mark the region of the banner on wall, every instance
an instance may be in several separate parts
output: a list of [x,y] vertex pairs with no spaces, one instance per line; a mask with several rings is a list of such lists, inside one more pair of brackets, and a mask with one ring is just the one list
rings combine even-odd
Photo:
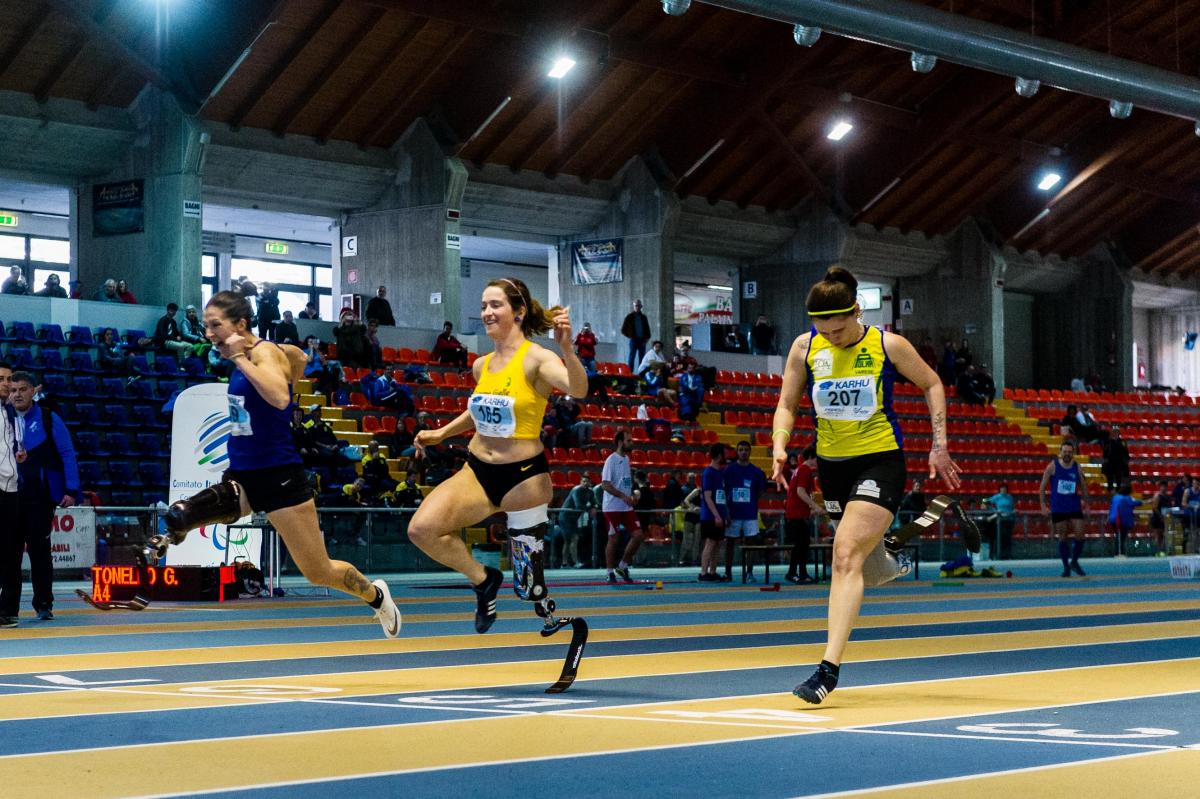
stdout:
[[675,325],[687,325],[704,323],[725,324],[733,324],[732,292],[712,289],[702,286],[694,285],[676,284],[674,291],[674,309]]
[[571,243],[572,277],[574,285],[590,285],[623,282],[623,262],[622,257],[623,239],[615,238],[602,240],[575,242]]
[[[87,506],[74,506],[69,508],[57,508],[52,521],[51,534],[51,545],[52,567],[57,570],[89,569],[95,561],[96,517],[94,508]],[[22,570],[30,570],[30,562],[27,554],[22,554]]]
[[[226,384],[200,384],[186,390],[176,398],[173,412],[170,481],[167,503],[188,497],[219,481],[223,471],[229,467],[226,445],[232,429],[230,418]],[[259,564],[262,531],[254,528],[229,529],[226,525],[216,524],[191,531],[183,543],[168,548],[167,562],[171,565],[218,566],[243,558]],[[234,525],[245,523],[249,517],[245,517]]]
[[100,237],[144,232],[144,180],[138,179],[116,183],[98,184],[93,186],[92,210],[93,236]]

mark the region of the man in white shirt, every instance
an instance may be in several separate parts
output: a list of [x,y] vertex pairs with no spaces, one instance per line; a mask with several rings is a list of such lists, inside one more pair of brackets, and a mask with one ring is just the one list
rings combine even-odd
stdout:
[[[15,419],[15,412],[7,402],[10,391],[12,370],[8,363],[0,362],[0,518],[11,520],[18,518],[19,512],[17,467],[20,449],[20,432]],[[0,616],[0,628],[12,628],[18,625],[16,616]],[[16,525],[10,523],[5,526],[10,533],[15,531]]]
[[637,368],[637,374],[642,376],[653,363],[660,362],[665,363],[666,361],[663,351],[664,346],[662,340],[655,340],[652,344],[652,348],[646,352]]
[[[608,582],[614,584],[620,579],[627,583],[633,582],[629,572],[629,567],[644,537],[633,508],[636,500],[633,494],[632,474],[628,454],[632,447],[632,438],[624,431],[618,431],[614,437],[614,452],[608,456],[603,466],[601,487],[603,491],[602,510],[608,529],[608,539],[606,549],[606,562]],[[630,538],[619,564],[614,565],[622,529],[629,534]]]

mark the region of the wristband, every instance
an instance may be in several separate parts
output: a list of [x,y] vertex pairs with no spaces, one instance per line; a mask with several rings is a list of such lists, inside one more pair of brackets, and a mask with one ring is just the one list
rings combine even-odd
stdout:
[[230,359],[231,361],[234,360],[239,357],[247,357],[245,353],[246,352],[240,352],[231,356]]
[[781,434],[785,435],[790,440],[792,435],[791,431],[784,429],[780,428],[773,431],[771,436],[773,440]]

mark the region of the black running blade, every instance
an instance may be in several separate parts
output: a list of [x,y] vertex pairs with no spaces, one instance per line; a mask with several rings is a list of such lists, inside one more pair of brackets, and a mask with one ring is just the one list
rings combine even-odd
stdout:
[[570,643],[562,672],[558,681],[546,689],[545,693],[554,694],[565,692],[572,685],[576,678],[579,666],[588,637],[589,628],[585,620],[581,618],[572,618],[570,621],[573,631],[572,639]]
[[958,502],[954,502],[951,506],[959,517],[961,534],[964,546],[971,554],[978,554],[981,549],[982,538],[979,527],[962,508]]
[[147,598],[135,595],[130,601],[117,601],[107,602],[94,600],[90,593],[76,588],[75,594],[81,599],[94,608],[103,611],[119,610],[142,611],[151,604]]

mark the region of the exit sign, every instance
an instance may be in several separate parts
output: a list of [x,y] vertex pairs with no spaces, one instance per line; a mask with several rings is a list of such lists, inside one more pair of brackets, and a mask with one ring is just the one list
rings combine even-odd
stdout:
[[288,244],[281,242],[267,241],[265,244],[265,250],[267,254],[286,255],[288,252]]
[[7,227],[18,227],[18,218],[15,214],[11,214],[0,212],[0,226]]

